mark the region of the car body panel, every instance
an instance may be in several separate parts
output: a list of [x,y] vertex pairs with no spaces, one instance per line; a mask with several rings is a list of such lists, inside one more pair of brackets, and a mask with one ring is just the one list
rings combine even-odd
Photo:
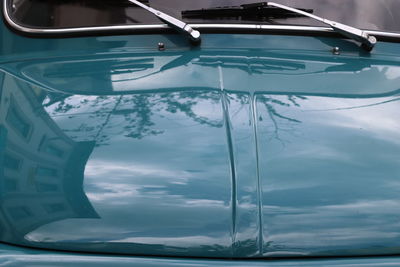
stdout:
[[159,267],[163,266],[174,267],[196,267],[217,266],[226,267],[231,266],[270,267],[287,266],[285,267],[298,266],[308,267],[312,266],[339,267],[395,266],[398,266],[399,258],[395,257],[335,258],[297,259],[261,260],[244,260],[184,258],[148,257],[129,256],[85,254],[81,253],[56,252],[23,248],[6,245],[0,245],[0,260],[4,266],[58,266],[62,267],[71,266],[124,266],[147,267]]
[[[12,41],[1,47],[1,118],[2,183],[9,191],[2,191],[2,241],[17,245],[82,252],[94,252],[139,255],[230,258],[382,255],[397,254],[399,249],[398,205],[399,153],[398,97],[400,80],[399,44],[379,42],[372,54],[363,53],[352,41],[332,38],[273,35],[219,34],[204,35],[201,48],[191,48],[177,35],[108,36],[64,39],[31,39],[15,35],[2,27],[2,35]],[[341,55],[334,55],[330,50],[332,46],[341,46]],[[166,44],[166,51],[158,51],[156,45],[160,40]],[[18,177],[18,167],[25,171]],[[31,129],[27,122],[37,126]]]

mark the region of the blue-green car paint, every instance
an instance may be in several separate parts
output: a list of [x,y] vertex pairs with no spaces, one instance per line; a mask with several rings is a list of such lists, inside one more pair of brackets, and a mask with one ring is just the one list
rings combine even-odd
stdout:
[[[27,38],[12,32],[2,23],[0,54],[1,81],[0,94],[0,239],[0,260],[11,265],[88,265],[135,264],[139,266],[253,266],[355,266],[400,264],[397,257],[302,260],[298,257],[399,255],[400,171],[400,127],[398,106],[400,83],[400,43],[379,42],[370,54],[360,50],[355,42],[338,38],[245,34],[204,34],[201,47],[190,47],[183,36],[173,34],[133,35],[65,38]],[[340,55],[331,54],[331,48],[341,47]],[[159,42],[165,43],[166,51],[156,49]],[[191,259],[187,257],[215,258],[220,260]],[[151,258],[156,256],[183,257],[187,258]],[[83,254],[96,252],[104,256]]]

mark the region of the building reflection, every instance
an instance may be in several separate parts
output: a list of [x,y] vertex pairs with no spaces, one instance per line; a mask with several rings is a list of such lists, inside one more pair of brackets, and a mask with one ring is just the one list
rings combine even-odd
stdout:
[[11,240],[16,236],[22,236],[43,225],[56,221],[69,218],[95,218],[99,217],[88,200],[83,190],[84,169],[89,156],[95,146],[95,142],[76,142],[66,135],[63,132],[44,110],[41,103],[47,94],[41,89],[24,84],[9,76],[3,75],[0,98],[0,196],[1,206],[0,220],[1,228],[0,237],[4,240]]

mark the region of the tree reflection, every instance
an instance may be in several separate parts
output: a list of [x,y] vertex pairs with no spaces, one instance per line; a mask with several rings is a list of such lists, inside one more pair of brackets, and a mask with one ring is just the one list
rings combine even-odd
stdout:
[[[265,108],[267,112],[269,118],[273,126],[271,131],[271,139],[275,139],[284,144],[285,143],[280,134],[282,132],[288,132],[292,134],[294,133],[293,124],[298,124],[302,122],[298,119],[292,118],[278,111],[278,107],[299,107],[301,106],[299,102],[302,101],[307,100],[307,97],[299,95],[287,95],[285,99],[278,99],[276,96],[275,98],[270,95],[257,95],[257,103]],[[257,120],[262,121],[265,119],[260,114]]]
[[[101,122],[92,126],[86,121],[81,121],[75,128],[66,130],[69,134],[73,135],[82,131],[86,132],[90,132],[96,141],[97,146],[108,144],[110,136],[104,133],[106,129],[112,129],[114,134],[137,139],[141,139],[147,136],[157,135],[163,133],[164,129],[158,129],[154,119],[155,114],[171,114],[180,112],[190,118],[195,122],[213,127],[222,127],[223,124],[221,119],[213,119],[199,114],[194,109],[201,101],[206,100],[214,105],[220,103],[220,94],[211,91],[195,92],[191,91],[187,92],[181,92],[154,93],[113,96],[78,97],[70,96],[63,98],[59,101],[52,101],[53,96],[49,97],[44,104],[52,117],[63,116],[68,116],[69,119],[73,119],[78,116],[87,115],[91,121]],[[116,117],[123,118],[124,122],[122,127],[114,127],[112,122]]]
[[[75,127],[63,130],[73,138],[77,138],[80,133],[84,132],[96,141],[96,146],[109,144],[110,135],[106,133],[112,131],[113,135],[121,135],[129,138],[140,139],[161,134],[165,131],[154,122],[156,114],[164,118],[168,114],[183,114],[194,122],[217,128],[223,126],[223,118],[219,117],[211,118],[205,115],[201,115],[201,104],[205,102],[211,105],[221,105],[221,91],[180,91],[178,92],[148,93],[112,96],[77,96],[54,94],[49,94],[43,105],[52,117],[65,117],[75,121],[86,116],[89,120],[80,119]],[[289,117],[278,111],[276,107],[300,107],[299,100],[307,100],[305,96],[289,95],[285,101],[269,95],[257,95],[257,102],[266,108],[274,128],[273,133],[275,138],[281,140],[279,132],[287,130],[279,120],[293,123],[300,123],[299,120]],[[228,101],[237,101],[244,107],[248,105],[249,93],[231,93],[227,97]],[[117,127],[114,123],[123,119]],[[260,115],[259,120],[264,120]]]

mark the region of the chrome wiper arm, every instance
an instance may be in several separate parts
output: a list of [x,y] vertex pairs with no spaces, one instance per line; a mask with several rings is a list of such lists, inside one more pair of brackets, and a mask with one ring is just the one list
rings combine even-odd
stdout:
[[199,44],[201,40],[200,32],[196,30],[195,30],[186,23],[180,20],[160,11],[156,9],[150,7],[136,0],[127,0],[130,2],[150,12],[156,16],[161,20],[176,30],[189,36],[191,40],[194,44]]
[[347,37],[355,40],[361,43],[363,48],[368,51],[372,50],[377,42],[377,39],[373,36],[360,29],[327,19],[322,18],[318,16],[305,12],[301,10],[284,5],[273,2],[267,2],[267,5],[280,8],[306,16],[319,21],[330,26],[336,31]]

